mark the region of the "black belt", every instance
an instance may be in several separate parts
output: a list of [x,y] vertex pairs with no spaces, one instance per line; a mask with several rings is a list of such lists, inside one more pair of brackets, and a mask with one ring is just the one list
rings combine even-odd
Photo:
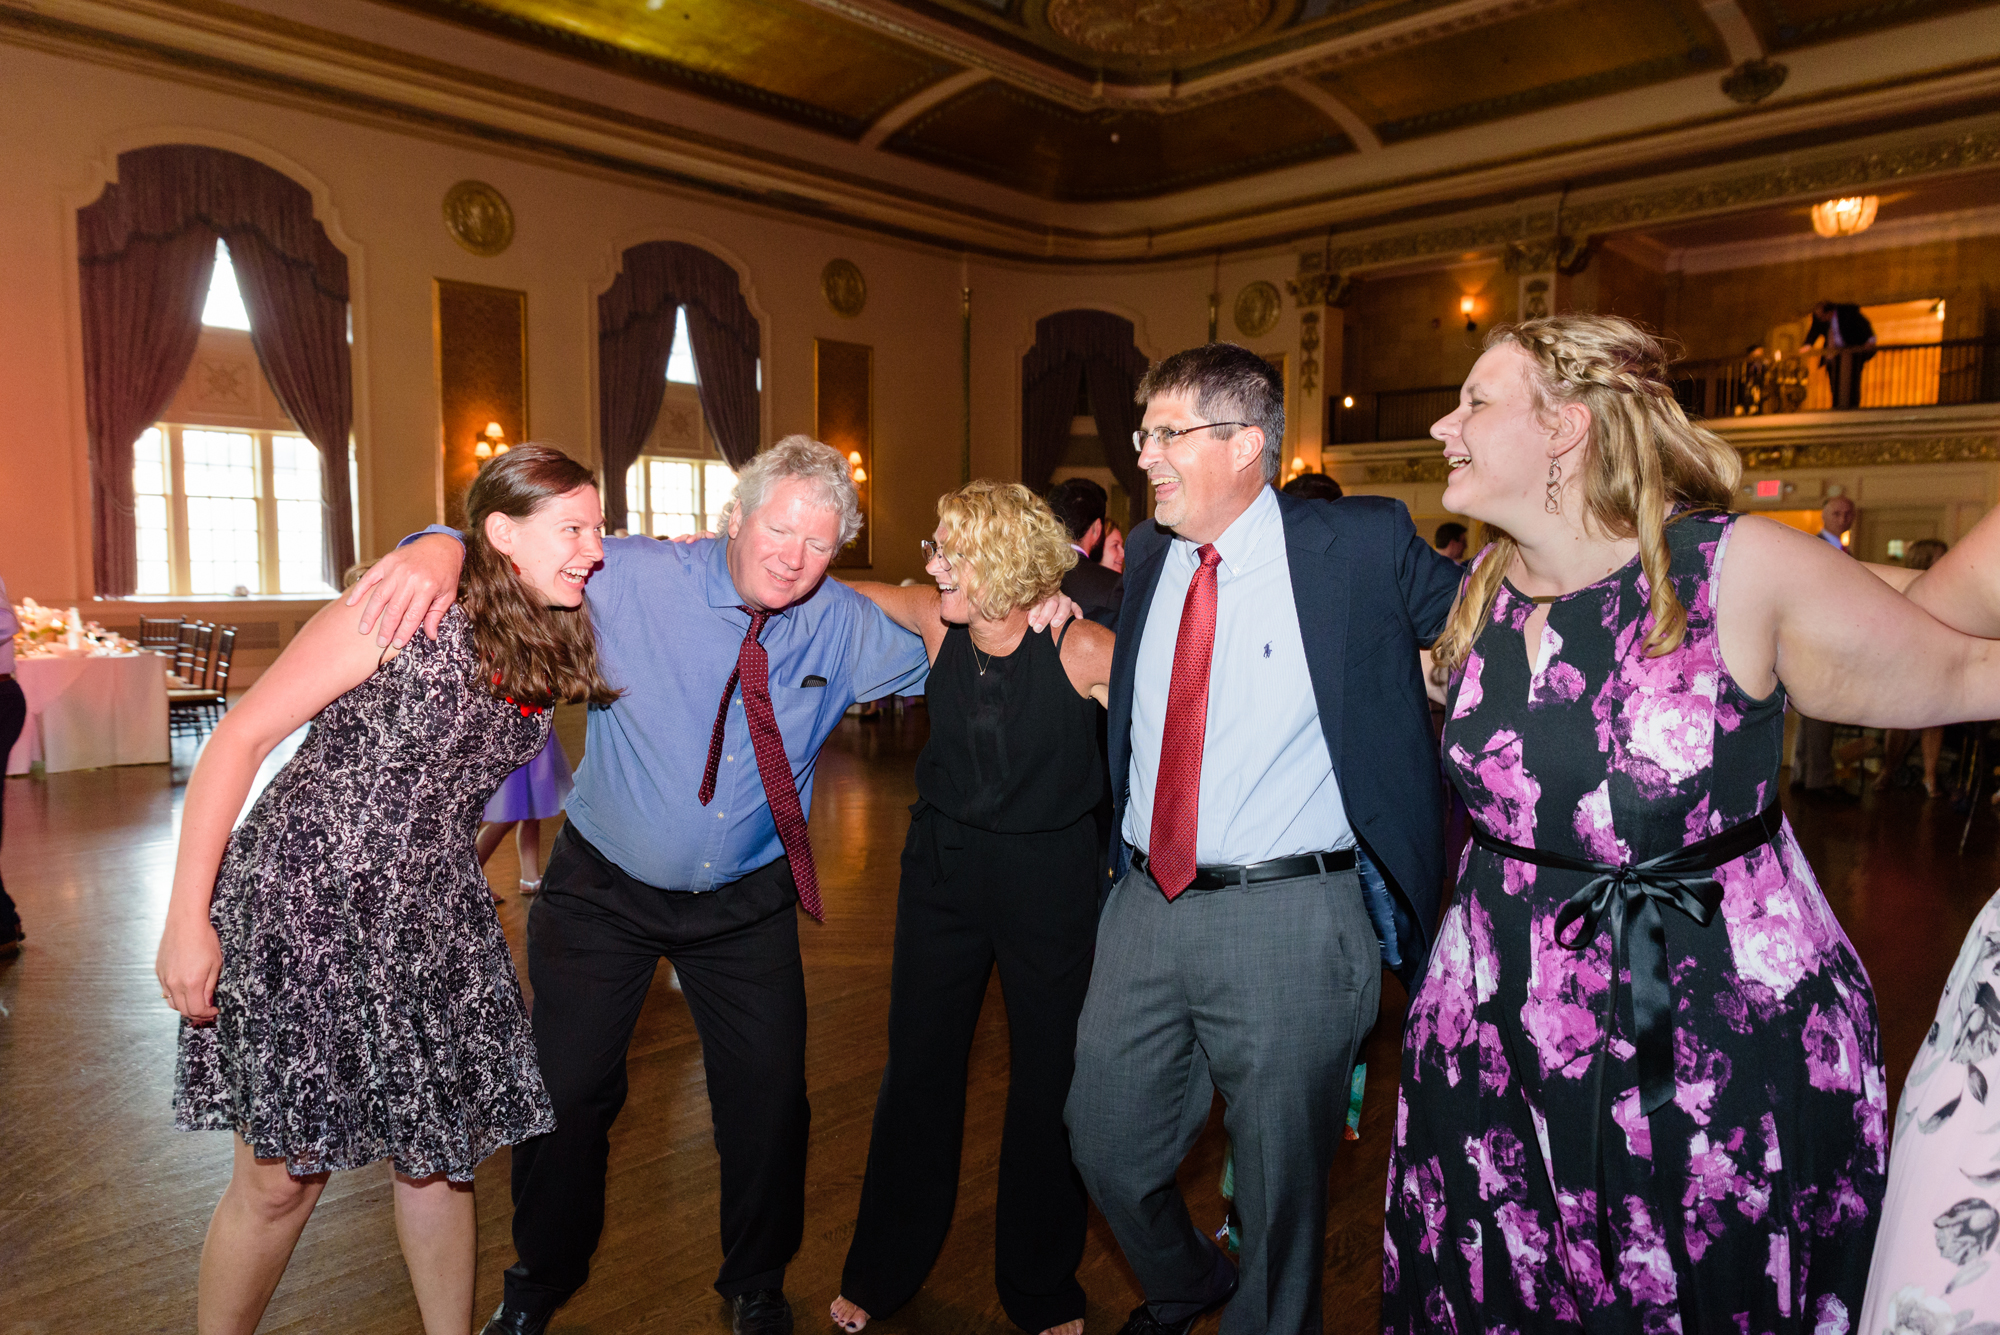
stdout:
[[[1355,850],[1346,849],[1290,856],[1249,864],[1198,866],[1187,890],[1213,890],[1321,874],[1354,870],[1356,863]],[[1132,865],[1148,875],[1148,857],[1142,852],[1132,849]]]
[[[1608,920],[1612,941],[1611,977],[1603,1041],[1609,1045],[1621,970],[1630,967],[1633,1027],[1642,1111],[1649,1116],[1674,1098],[1675,1088],[1672,1039],[1673,1001],[1661,903],[1679,910],[1701,927],[1709,926],[1724,892],[1709,872],[1775,840],[1782,827],[1782,811],[1775,800],[1758,815],[1702,840],[1640,863],[1616,865],[1516,845],[1497,839],[1474,822],[1471,836],[1482,847],[1507,858],[1593,877],[1562,906],[1555,923],[1557,942],[1572,951],[1585,951]],[[1641,930],[1628,937],[1626,929],[1634,924]]]

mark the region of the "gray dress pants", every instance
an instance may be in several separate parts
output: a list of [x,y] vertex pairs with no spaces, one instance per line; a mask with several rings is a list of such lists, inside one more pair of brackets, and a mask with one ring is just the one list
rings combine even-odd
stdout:
[[1176,1323],[1218,1299],[1218,1251],[1191,1219],[1174,1175],[1206,1123],[1213,1091],[1221,1091],[1235,1156],[1235,1204],[1243,1225],[1239,1288],[1221,1320],[1222,1335],[1319,1333],[1328,1176],[1343,1120],[1352,1063],[1378,1012],[1381,971],[1379,945],[1353,871],[1183,894],[1169,903],[1149,876],[1133,869],[1113,888],[1099,922],[1096,959],[1078,1031],[1076,1067],[1066,1109],[1074,1161],[1132,1267],[1155,1319]]

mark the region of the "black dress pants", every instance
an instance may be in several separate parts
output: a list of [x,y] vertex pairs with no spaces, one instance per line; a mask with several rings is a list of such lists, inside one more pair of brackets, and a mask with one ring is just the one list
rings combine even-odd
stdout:
[[783,1285],[785,1268],[802,1241],[809,1112],[804,1069],[806,1005],[797,929],[797,896],[788,861],[782,858],[710,893],[670,892],[630,878],[566,824],[556,840],[528,924],[528,971],[534,994],[532,1021],[540,1065],[554,1107],[557,1130],[513,1147],[513,1231],[519,1262],[505,1273],[505,1302],[534,1315],[550,1313],[584,1283],[603,1227],[609,1131],[627,1096],[626,1050],[661,956],[672,962],[700,1039],[720,1167],[720,1237],[724,1259],[715,1287],[725,1297]]
[[1084,1292],[1075,1277],[1085,1241],[1086,1197],[1071,1159],[1063,1112],[1073,1071],[1076,1025],[1088,986],[1097,917],[1097,821],[1094,813],[1058,832],[1001,835],[966,826],[919,802],[904,849],[892,969],[888,1060],[879,1093],[859,1214],[842,1281],[841,1294],[876,1318],[889,1315],[914,1296],[940,1253],[953,1215],[963,1137],[969,1048],[993,967],[997,961],[1008,1016],[1011,1072],[998,1173],[995,1264],[996,1286],[1005,1312],[1023,1330],[1035,1332],[1085,1316]]
[[[18,682],[10,676],[0,680],[0,767],[4,767],[5,758],[19,738],[24,726],[26,714],[25,696]],[[4,881],[0,879],[0,936],[10,936],[21,926],[16,906],[4,889]],[[5,779],[0,775],[0,842],[4,842],[4,811]]]

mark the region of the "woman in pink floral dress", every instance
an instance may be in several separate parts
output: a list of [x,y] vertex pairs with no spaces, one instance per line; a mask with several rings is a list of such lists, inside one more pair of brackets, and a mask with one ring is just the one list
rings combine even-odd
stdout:
[[1384,1325],[1390,1331],[1850,1332],[1858,1315],[1884,1180],[1884,1089],[1871,987],[1776,806],[1785,697],[1819,718],[1904,727],[2000,713],[2000,654],[1944,627],[1823,544],[1763,519],[1727,515],[1740,467],[1730,447],[1687,421],[1671,395],[1659,344],[1617,317],[1565,316],[1495,329],[1453,412],[1433,428],[1452,466],[1446,508],[1484,521],[1492,535],[1433,654],[1448,685],[1445,760],[1474,818],[1475,839],[1408,1020],[1386,1223]]

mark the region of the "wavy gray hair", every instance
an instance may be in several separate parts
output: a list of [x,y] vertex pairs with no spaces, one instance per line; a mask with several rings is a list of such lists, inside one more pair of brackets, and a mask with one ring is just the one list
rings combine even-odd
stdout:
[[837,513],[840,519],[840,545],[844,547],[856,537],[862,525],[858,496],[847,459],[835,449],[802,433],[783,437],[758,455],[739,473],[734,495],[721,516],[725,531],[730,517],[739,506],[746,516],[760,508],[778,482],[796,478],[812,486],[826,508]]

